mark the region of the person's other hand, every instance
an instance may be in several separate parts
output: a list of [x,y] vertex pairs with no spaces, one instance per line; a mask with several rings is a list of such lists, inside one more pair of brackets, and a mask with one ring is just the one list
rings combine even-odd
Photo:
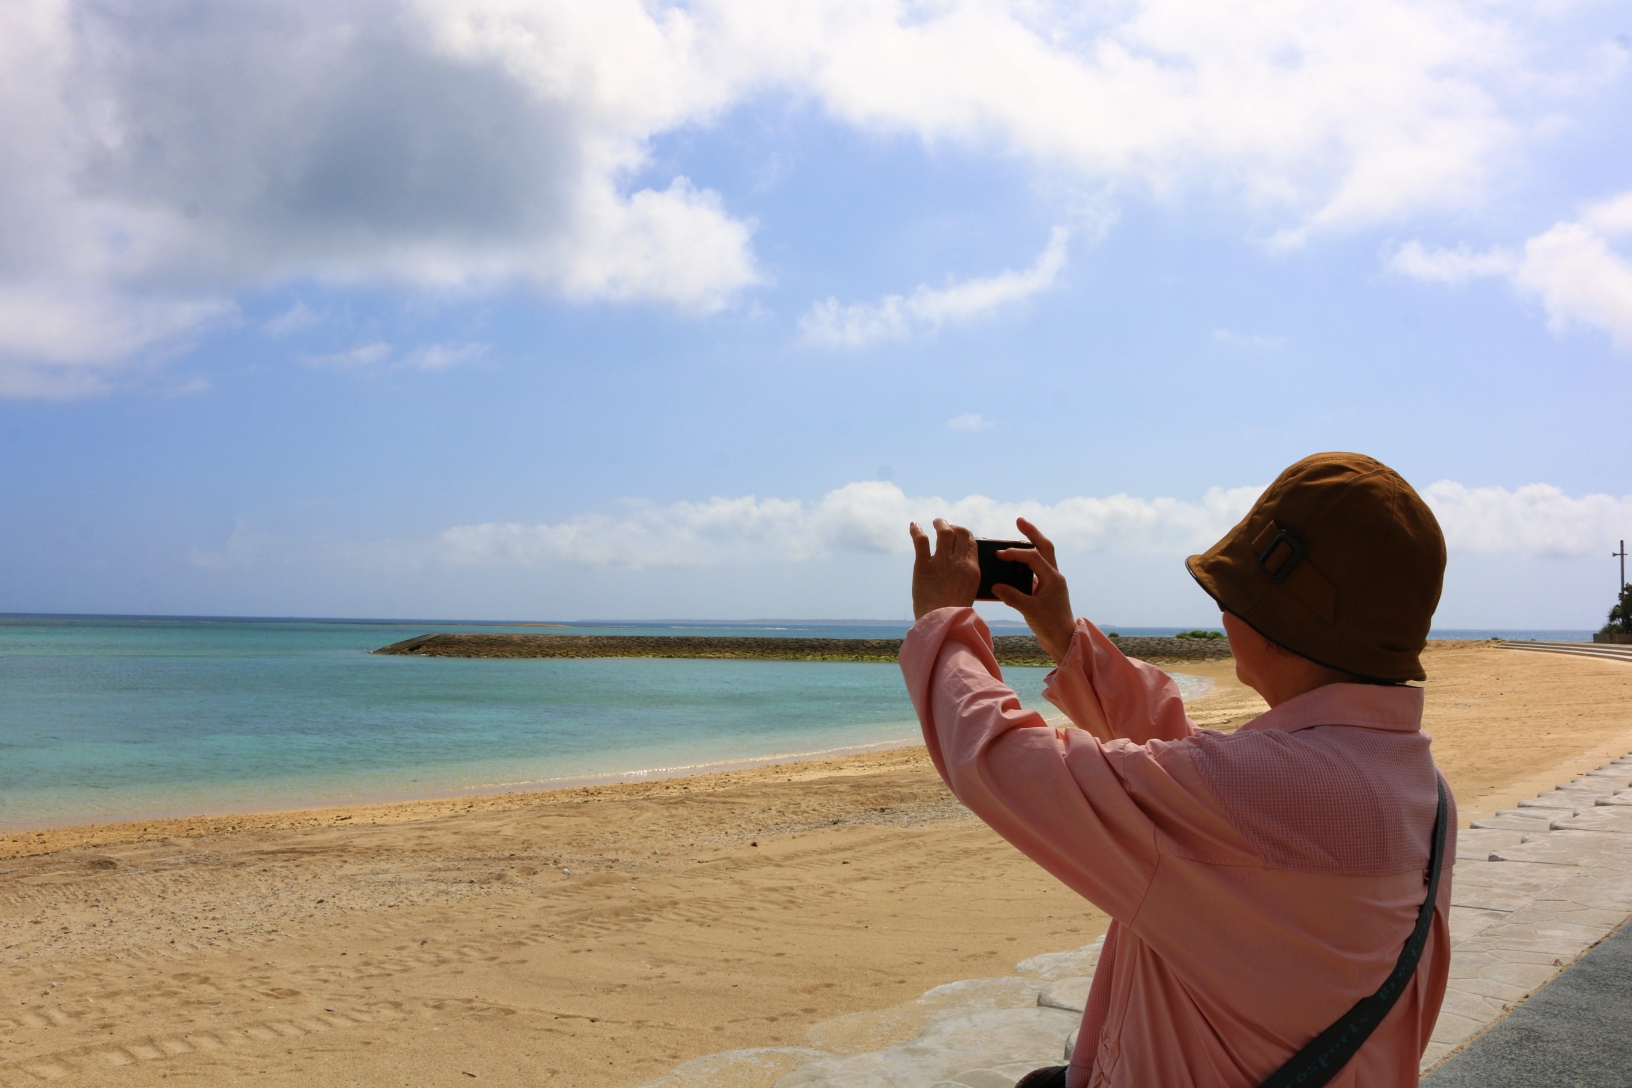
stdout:
[[964,607],[972,605],[980,585],[980,572],[977,548],[970,530],[937,518],[933,523],[937,538],[933,556],[928,537],[915,522],[909,528],[916,555],[912,580],[912,591],[915,619],[943,607]]
[[999,600],[1020,612],[1037,638],[1040,646],[1058,663],[1063,661],[1075,632],[1075,618],[1070,603],[1066,581],[1057,568],[1054,545],[1030,522],[1022,518],[1015,523],[1023,535],[1035,545],[1034,549],[1006,549],[997,553],[997,558],[1021,562],[1029,566],[1035,577],[1032,595],[1027,595],[1008,585],[995,585],[993,590]]

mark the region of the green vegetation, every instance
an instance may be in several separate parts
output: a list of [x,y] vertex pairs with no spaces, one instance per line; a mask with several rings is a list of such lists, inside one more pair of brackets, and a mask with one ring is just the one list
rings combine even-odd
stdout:
[[1213,640],[1222,639],[1226,637],[1222,632],[1197,629],[1191,631],[1178,633],[1175,637],[1182,639],[1202,639]]
[[1110,631],[1105,633],[1107,637],[1113,639],[1119,639],[1122,637],[1120,633],[1115,631]]
[[1601,630],[1601,634],[1632,634],[1632,583],[1622,588],[1617,604],[1608,613],[1608,622]]

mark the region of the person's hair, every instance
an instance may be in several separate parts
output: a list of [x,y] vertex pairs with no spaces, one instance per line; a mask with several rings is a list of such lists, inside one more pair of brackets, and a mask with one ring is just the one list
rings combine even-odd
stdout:
[[[1353,673],[1317,662],[1311,662],[1341,673],[1347,678],[1348,682],[1385,686],[1398,686],[1408,682],[1404,680],[1391,680],[1368,677]],[[1264,641],[1273,655],[1285,658],[1296,658],[1308,661],[1312,660],[1264,636]]]

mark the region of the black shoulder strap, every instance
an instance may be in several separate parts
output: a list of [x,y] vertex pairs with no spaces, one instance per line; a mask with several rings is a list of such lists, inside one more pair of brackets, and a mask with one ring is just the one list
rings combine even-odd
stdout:
[[1343,1068],[1387,1015],[1414,975],[1427,940],[1434,912],[1442,866],[1446,831],[1447,804],[1444,783],[1435,772],[1438,801],[1430,857],[1427,895],[1420,909],[1415,927],[1401,952],[1394,968],[1378,991],[1359,1002],[1263,1082],[1262,1088],[1315,1088],[1325,1084]]

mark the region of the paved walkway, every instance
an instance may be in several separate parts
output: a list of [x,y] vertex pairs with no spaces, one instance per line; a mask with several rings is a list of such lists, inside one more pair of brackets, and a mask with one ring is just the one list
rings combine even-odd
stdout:
[[1632,1088],[1632,924],[1624,926],[1424,1080],[1424,1088],[1531,1088],[1542,1084],[1554,1088]]
[[[1422,1065],[1424,1073],[1449,1060],[1425,1082],[1432,1088],[1503,1088],[1544,1084],[1582,1088],[1632,1088],[1632,927],[1566,973],[1568,968],[1632,916],[1632,758],[1632,753],[1459,832],[1452,900],[1452,961],[1446,1001]],[[1100,950],[1097,942],[1077,950],[1044,955],[1019,963],[1011,976],[950,983],[904,1005],[837,1018],[811,1027],[807,1046],[725,1052],[690,1061],[647,1084],[652,1088],[1010,1088],[1026,1070],[1060,1062],[1071,1048]],[[1540,1072],[1499,1080],[1479,1070],[1521,1059]],[[1602,1079],[1600,1068],[1618,1068],[1621,1079]],[[1576,1015],[1583,1002],[1593,1011]]]

